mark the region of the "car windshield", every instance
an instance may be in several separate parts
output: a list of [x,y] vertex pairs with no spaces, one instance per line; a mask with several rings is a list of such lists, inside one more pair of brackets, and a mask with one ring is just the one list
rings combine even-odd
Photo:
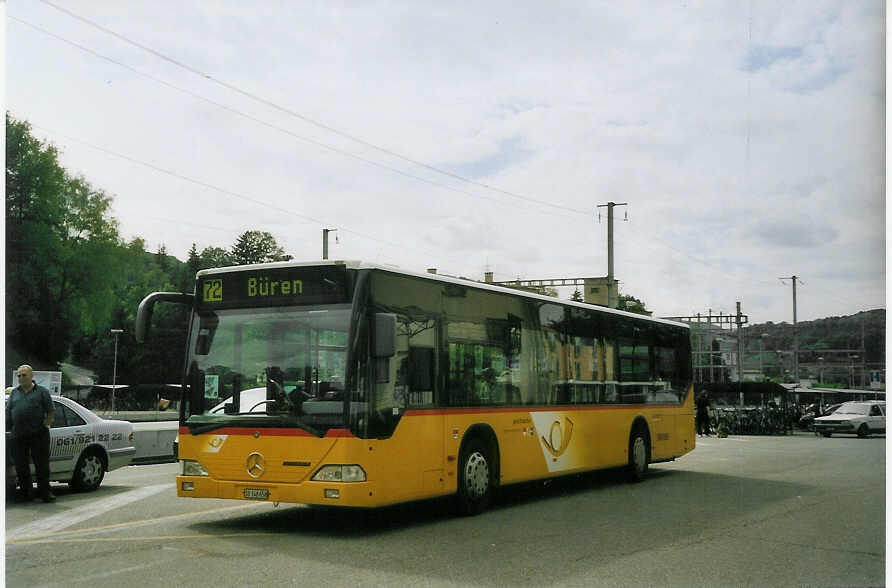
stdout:
[[349,305],[227,310],[195,314],[190,345],[190,369],[204,390],[203,407],[190,407],[193,417],[190,422],[198,422],[205,426],[214,426],[213,418],[230,420],[241,415],[277,417],[271,426],[293,425],[321,434],[330,427],[343,425],[344,380],[346,371],[346,351],[350,312]]
[[841,406],[836,412],[835,414],[842,414],[865,415],[869,414],[869,405],[864,404],[850,403],[846,403]]

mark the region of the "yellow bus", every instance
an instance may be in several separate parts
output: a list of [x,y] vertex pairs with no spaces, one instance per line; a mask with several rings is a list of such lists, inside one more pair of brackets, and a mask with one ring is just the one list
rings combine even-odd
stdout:
[[136,338],[144,340],[155,302],[182,302],[192,306],[180,412],[178,496],[362,507],[372,507],[455,494],[464,513],[482,511],[500,486],[604,468],[624,467],[631,481],[641,480],[651,463],[673,460],[695,448],[690,336],[687,325],[460,279],[357,262],[292,263],[282,262],[199,271],[194,294],[153,292],[139,306]]

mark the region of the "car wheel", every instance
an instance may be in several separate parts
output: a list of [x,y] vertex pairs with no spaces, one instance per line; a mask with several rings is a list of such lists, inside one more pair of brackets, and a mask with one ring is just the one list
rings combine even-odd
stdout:
[[628,463],[626,471],[626,476],[629,482],[639,482],[644,479],[648,469],[649,456],[648,439],[645,431],[640,427],[635,429],[630,437],[628,453]]
[[866,423],[862,423],[859,428],[858,427],[857,433],[859,437],[864,438],[868,437],[870,433],[869,428]]
[[473,439],[464,445],[461,452],[458,495],[460,510],[465,514],[471,515],[478,514],[484,510],[488,504],[492,494],[493,484],[493,474],[492,461],[484,444],[479,439]]
[[83,452],[78,461],[70,484],[75,490],[82,491],[87,491],[94,490],[99,487],[103,479],[105,471],[104,463],[99,451],[93,449]]

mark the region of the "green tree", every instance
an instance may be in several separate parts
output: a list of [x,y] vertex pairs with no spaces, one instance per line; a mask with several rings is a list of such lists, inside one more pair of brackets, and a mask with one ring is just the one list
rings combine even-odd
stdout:
[[230,253],[224,249],[216,247],[208,247],[203,249],[199,257],[199,269],[205,269],[217,267],[222,267],[234,265],[233,259]]
[[231,250],[232,259],[237,265],[256,263],[260,263],[291,260],[292,256],[286,255],[282,247],[278,245],[274,237],[269,232],[253,231],[247,231],[238,237]]
[[188,253],[188,257],[186,262],[188,274],[193,278],[197,272],[201,269],[201,259],[195,243],[193,243]]
[[645,303],[633,296],[620,294],[617,303],[617,309],[639,314],[651,314],[646,310]]
[[115,284],[106,295],[114,304],[104,326],[86,334],[74,346],[72,353],[74,361],[95,371],[101,381],[111,382],[114,360],[114,338],[108,333],[111,328],[122,328],[124,332],[119,339],[117,369],[118,381],[133,386],[143,383],[168,383],[178,381],[181,374],[188,314],[186,308],[175,305],[159,305],[153,318],[152,337],[144,344],[137,344],[134,339],[136,311],[141,300],[152,291],[174,290],[180,269],[173,264],[175,258],[168,256],[166,271],[160,262],[159,256],[145,251],[145,241],[138,238],[118,248],[117,264],[115,268]]
[[578,288],[573,292],[573,293],[570,298],[570,300],[578,302],[584,302],[584,299],[582,294]]
[[7,268],[6,311],[7,346],[14,347],[19,355],[52,363],[64,358],[72,341],[84,328],[92,328],[101,321],[109,306],[103,294],[110,286],[111,274],[108,270],[118,240],[117,223],[110,215],[110,199],[100,191],[93,189],[84,178],[70,178],[58,162],[56,149],[34,138],[27,122],[14,120],[6,114],[6,160]]
[[166,272],[170,269],[170,264],[169,257],[166,246],[162,243],[158,248],[156,255],[157,255],[157,262],[161,269]]
[[[57,149],[34,138],[28,123],[6,116],[6,204],[7,226],[6,257],[6,358],[51,365],[68,358],[97,372],[101,380],[111,380],[114,338],[108,333],[111,327],[125,330],[119,341],[118,382],[132,384],[142,382],[165,383],[180,379],[188,316],[186,308],[172,305],[157,310],[155,337],[145,345],[136,346],[133,340],[135,314],[140,300],[151,291],[192,288],[192,278],[186,279],[187,267],[160,246],[156,255],[148,252],[141,238],[125,243],[120,239],[117,222],[111,215],[111,198],[93,187],[84,177],[70,177],[59,164]],[[200,257],[193,246],[194,257]]]

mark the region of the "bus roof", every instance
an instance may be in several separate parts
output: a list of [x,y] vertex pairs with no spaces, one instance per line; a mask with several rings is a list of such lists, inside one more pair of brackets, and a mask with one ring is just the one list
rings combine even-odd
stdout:
[[201,270],[196,273],[197,277],[225,273],[244,271],[254,271],[266,269],[299,267],[340,266],[356,270],[367,269],[383,271],[424,279],[469,287],[571,306],[578,307],[640,320],[665,324],[690,329],[688,324],[671,320],[653,317],[586,303],[560,299],[535,293],[477,281],[470,279],[403,269],[397,266],[352,260],[320,260],[303,262],[288,261],[224,267]]

